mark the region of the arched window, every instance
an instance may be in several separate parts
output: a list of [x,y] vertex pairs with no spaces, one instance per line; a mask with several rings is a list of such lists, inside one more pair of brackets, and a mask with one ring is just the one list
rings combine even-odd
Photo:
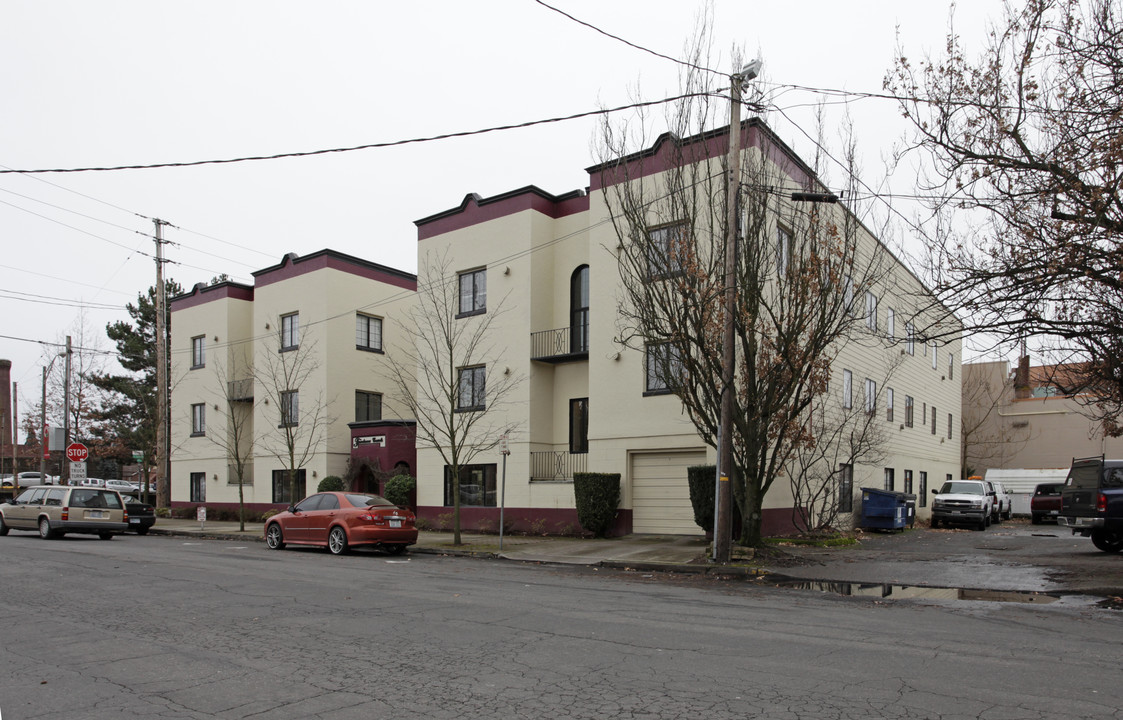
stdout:
[[570,352],[575,353],[587,353],[589,348],[589,265],[582,265],[575,270],[571,278],[571,303]]

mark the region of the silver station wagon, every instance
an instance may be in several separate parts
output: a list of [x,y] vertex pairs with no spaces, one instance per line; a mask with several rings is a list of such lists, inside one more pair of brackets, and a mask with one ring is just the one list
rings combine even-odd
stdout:
[[97,487],[53,486],[30,487],[13,499],[0,505],[0,536],[7,535],[10,530],[38,531],[44,540],[59,537],[67,533],[97,534],[101,539],[109,539],[128,530],[127,509],[118,492]]

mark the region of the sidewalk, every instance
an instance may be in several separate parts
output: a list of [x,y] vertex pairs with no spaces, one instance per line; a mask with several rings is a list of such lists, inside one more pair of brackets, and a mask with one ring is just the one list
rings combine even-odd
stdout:
[[[632,535],[619,538],[595,539],[514,535],[504,536],[502,550],[498,535],[483,535],[461,532],[461,546],[454,546],[452,532],[420,531],[417,545],[410,546],[410,552],[504,558],[518,561],[586,565],[600,565],[637,568],[652,566],[662,569],[678,569],[705,573],[707,565],[702,560],[708,551],[708,542],[701,536]],[[156,534],[263,542],[263,523],[246,523],[246,531],[240,531],[238,522],[210,521],[201,524],[197,520],[159,518],[149,533]]]

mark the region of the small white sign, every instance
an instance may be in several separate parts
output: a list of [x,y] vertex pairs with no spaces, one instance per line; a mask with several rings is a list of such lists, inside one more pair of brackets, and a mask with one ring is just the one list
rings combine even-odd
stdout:
[[87,463],[84,461],[80,462],[70,462],[69,475],[71,480],[83,480],[87,478]]
[[206,521],[206,506],[201,506],[197,508],[197,521],[202,523]]

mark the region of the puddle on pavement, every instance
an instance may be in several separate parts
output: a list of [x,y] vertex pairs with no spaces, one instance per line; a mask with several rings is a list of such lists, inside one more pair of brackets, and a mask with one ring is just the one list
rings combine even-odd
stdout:
[[1118,598],[1106,598],[1084,595],[1030,591],[983,590],[978,589],[862,583],[798,580],[789,580],[775,583],[779,587],[803,590],[810,590],[846,596],[882,599],[916,599],[988,602],[1042,605],[1061,605],[1069,607],[1097,605],[1104,608],[1123,609],[1123,602]]

